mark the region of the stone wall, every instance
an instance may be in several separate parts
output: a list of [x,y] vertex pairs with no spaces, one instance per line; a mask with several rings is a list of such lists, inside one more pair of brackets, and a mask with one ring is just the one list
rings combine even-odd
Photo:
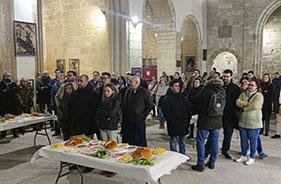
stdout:
[[[210,69],[217,54],[219,54],[219,50],[225,51],[228,50],[232,52],[238,59],[239,66],[238,71],[240,74],[244,71],[251,70],[255,70],[256,72],[260,72],[258,69],[261,64],[260,61],[256,61],[256,57],[258,53],[256,51],[256,42],[258,35],[256,33],[258,23],[263,11],[273,3],[279,1],[273,0],[238,0],[234,1],[230,0],[208,0],[207,3],[207,41],[208,57],[207,68]],[[224,36],[219,38],[218,33],[220,27],[222,28],[222,32]],[[230,26],[232,35],[229,37],[228,33],[229,27],[226,26]],[[223,20],[227,20],[227,24],[223,27]]]
[[108,36],[106,19],[100,9],[105,7],[105,1],[101,0],[93,0],[95,1],[83,0],[79,1],[75,0],[44,0],[43,3],[42,13],[43,19],[43,35],[44,69],[53,72],[56,67],[56,59],[65,59],[66,69],[68,71],[69,64],[68,59],[80,59],[80,74],[85,73],[91,76],[91,74],[94,70],[103,71],[110,71],[109,62],[109,55]]
[[272,73],[281,71],[281,20],[281,7],[280,7],[271,15],[265,27],[263,38],[263,51],[262,68],[263,72],[267,72]]
[[0,79],[2,79],[2,75],[4,71],[7,71],[12,72],[14,78],[16,79],[16,69],[14,51],[14,46],[13,25],[13,15],[14,17],[13,10],[13,1],[9,0],[1,0],[0,3]]

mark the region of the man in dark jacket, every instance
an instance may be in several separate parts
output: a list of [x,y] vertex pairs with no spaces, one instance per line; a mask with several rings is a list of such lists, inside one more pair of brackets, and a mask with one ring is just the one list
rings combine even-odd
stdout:
[[48,72],[43,72],[42,77],[38,80],[36,84],[37,96],[37,101],[39,105],[40,112],[45,112],[46,107],[47,105],[47,110],[51,113],[50,101],[51,99],[51,86],[49,85],[51,80],[49,76]]
[[187,100],[183,94],[181,94],[181,80],[179,79],[174,79],[174,80],[170,82],[170,86],[172,93],[169,94],[164,97],[163,102],[163,109],[162,109],[165,119],[166,117],[167,123],[168,133],[170,137],[170,150],[176,152],[177,150],[177,144],[179,144],[179,152],[183,154],[186,154],[186,137],[189,132],[188,130],[191,117],[191,112],[188,101]]
[[141,146],[147,146],[145,120],[151,110],[153,106],[152,99],[149,91],[146,89],[140,86],[140,78],[137,76],[132,76],[130,83],[130,87],[126,92],[123,98],[122,110],[123,122],[124,120],[122,133],[123,133],[122,141],[127,142],[132,145]]
[[[206,82],[206,86],[205,86],[197,97],[197,99],[199,106],[199,112],[197,124],[197,134],[196,138],[197,156],[198,160],[197,161],[197,165],[192,166],[192,169],[198,171],[202,172],[205,168],[205,146],[204,144],[207,139],[209,139],[209,146],[211,153],[210,159],[206,165],[211,169],[215,168],[215,163],[217,158],[219,143],[219,130],[222,126],[222,115],[216,115],[210,114],[210,110],[211,99],[216,99],[211,97],[215,94],[220,94],[225,100],[225,96],[226,96],[222,81],[218,79],[211,79]],[[224,107],[221,105],[225,102],[219,103],[221,104],[216,103],[216,107]]]
[[[3,116],[8,113],[15,115],[19,115],[20,114],[19,103],[19,94],[18,87],[16,83],[12,81],[12,77],[10,73],[9,72],[5,72],[3,75],[3,79],[0,83],[0,115]],[[22,127],[21,129],[13,129],[13,136],[15,137],[19,137],[18,134],[18,130],[23,131]],[[7,133],[6,131],[3,131],[0,136],[5,137]]]
[[224,87],[226,91],[226,104],[224,109],[223,118],[223,132],[224,136],[221,151],[222,151],[222,155],[227,159],[232,159],[228,152],[230,148],[231,140],[234,129],[234,128],[238,128],[238,121],[237,114],[238,108],[236,105],[236,100],[237,100],[240,93],[240,89],[237,85],[233,83],[232,79],[233,73],[231,70],[228,69],[223,72],[223,77]]
[[97,132],[97,127],[94,120],[97,103],[97,98],[90,85],[88,82],[89,79],[87,75],[81,75],[78,80],[78,88],[75,92],[74,90],[72,100],[70,103],[70,111],[72,114],[72,125],[71,134],[74,135],[82,135],[80,134],[91,135]]

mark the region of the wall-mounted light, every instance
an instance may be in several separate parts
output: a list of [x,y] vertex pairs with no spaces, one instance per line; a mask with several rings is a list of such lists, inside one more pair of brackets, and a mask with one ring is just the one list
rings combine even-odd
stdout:
[[131,17],[130,20],[135,27],[139,24],[143,24],[142,23],[138,17],[139,16],[135,15]]
[[103,9],[101,9],[97,7],[96,6],[90,14],[89,21],[95,26],[100,29],[104,29],[106,26],[106,22],[105,15],[106,11]]

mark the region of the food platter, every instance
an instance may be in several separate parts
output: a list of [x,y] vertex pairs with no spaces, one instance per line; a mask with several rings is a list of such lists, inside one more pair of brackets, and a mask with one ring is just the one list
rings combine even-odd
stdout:
[[105,142],[97,140],[93,140],[88,137],[84,135],[72,136],[68,141],[52,144],[50,148],[70,153],[74,153],[81,154],[98,159],[102,159],[104,160],[108,159],[113,160],[120,163],[129,164],[133,164],[145,166],[152,166],[157,157],[166,153],[166,149],[162,148],[154,148],[156,149],[145,147],[139,147],[121,143],[122,144],[118,144],[115,140],[109,140]]

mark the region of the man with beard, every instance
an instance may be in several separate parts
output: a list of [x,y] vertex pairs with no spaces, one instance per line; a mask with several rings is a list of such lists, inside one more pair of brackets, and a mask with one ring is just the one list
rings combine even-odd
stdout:
[[234,128],[238,128],[238,121],[237,114],[238,108],[236,105],[236,101],[240,93],[240,88],[235,84],[232,82],[233,72],[228,69],[223,72],[223,77],[224,87],[226,91],[226,103],[223,114],[223,132],[224,136],[221,151],[222,151],[222,155],[227,159],[232,159],[228,152],[230,148],[231,140],[234,129]]
[[95,93],[93,92],[91,87],[89,83],[89,79],[87,75],[84,74],[79,77],[78,82],[78,88],[77,90],[73,92],[73,97],[71,102],[70,103],[70,108],[72,115],[72,123],[71,134],[74,135],[79,135],[84,134],[89,136],[92,135],[97,132],[97,127],[94,120],[97,103],[97,99]]

